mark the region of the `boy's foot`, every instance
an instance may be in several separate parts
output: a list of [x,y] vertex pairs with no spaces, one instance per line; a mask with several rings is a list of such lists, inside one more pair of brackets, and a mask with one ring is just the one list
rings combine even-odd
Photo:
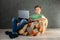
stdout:
[[13,32],[8,31],[5,31],[5,34],[8,35]]
[[11,39],[18,37],[18,34],[14,34],[10,33],[9,36]]

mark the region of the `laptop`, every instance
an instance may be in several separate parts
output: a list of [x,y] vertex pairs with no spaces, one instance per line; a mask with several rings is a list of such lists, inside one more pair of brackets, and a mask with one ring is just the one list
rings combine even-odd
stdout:
[[24,18],[29,19],[29,11],[27,10],[18,10],[18,17],[20,18]]

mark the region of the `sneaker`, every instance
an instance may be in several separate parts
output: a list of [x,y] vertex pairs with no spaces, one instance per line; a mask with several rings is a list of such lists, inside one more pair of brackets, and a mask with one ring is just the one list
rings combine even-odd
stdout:
[[9,31],[5,31],[5,34],[8,35],[10,34],[8,33],[13,33]]
[[9,36],[11,39],[18,37],[18,34],[14,34],[10,33]]

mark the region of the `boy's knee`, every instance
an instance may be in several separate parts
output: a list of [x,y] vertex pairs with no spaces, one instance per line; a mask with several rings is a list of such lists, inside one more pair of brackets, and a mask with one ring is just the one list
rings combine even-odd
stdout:
[[17,18],[12,18],[12,22],[14,22],[16,19]]
[[28,23],[29,22],[25,19],[22,19],[22,22]]

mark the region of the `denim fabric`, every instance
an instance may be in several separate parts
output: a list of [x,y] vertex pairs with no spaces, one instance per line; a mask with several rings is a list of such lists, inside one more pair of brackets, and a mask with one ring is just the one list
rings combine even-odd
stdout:
[[[26,23],[27,25],[28,21],[25,19],[21,18],[15,19],[17,18],[12,18],[12,32],[15,33],[16,33],[16,31],[23,28]],[[18,21],[19,25],[17,27],[17,23]]]

